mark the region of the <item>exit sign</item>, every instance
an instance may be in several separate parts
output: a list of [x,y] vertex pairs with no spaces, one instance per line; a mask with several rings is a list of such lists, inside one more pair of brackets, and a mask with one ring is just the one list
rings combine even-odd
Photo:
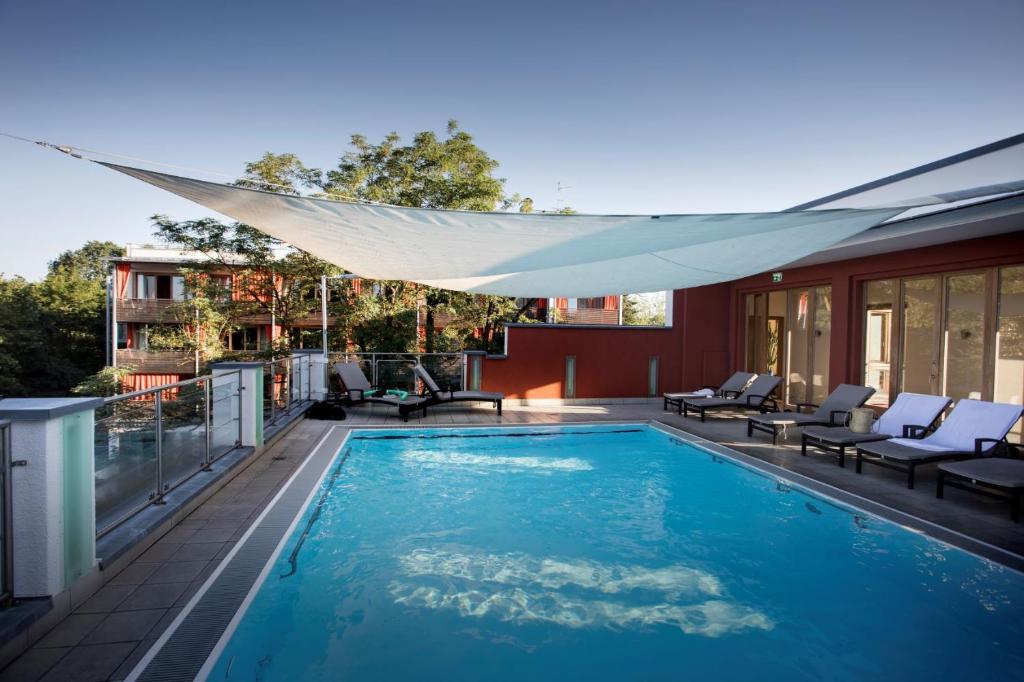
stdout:
[[771,276],[773,283],[778,283],[782,282],[783,278],[783,272],[773,272]]

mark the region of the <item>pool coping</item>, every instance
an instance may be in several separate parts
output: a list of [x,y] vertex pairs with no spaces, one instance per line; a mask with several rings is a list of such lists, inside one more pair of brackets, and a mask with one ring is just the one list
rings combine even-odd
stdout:
[[[1009,569],[1024,573],[1024,557],[918,517],[778,466],[655,419],[564,422],[556,424],[463,425],[383,427],[334,425],[329,428],[216,569],[127,677],[128,682],[155,680],[207,679],[226,645],[329,472],[333,463],[354,432],[407,430],[550,429],[586,426],[644,425],[731,461],[741,467],[751,469],[835,503],[841,507],[850,507]],[[249,582],[226,585],[233,596],[226,602],[222,597],[211,605],[224,623],[227,608],[231,616],[216,633],[195,612],[214,587],[235,566],[242,563]],[[263,524],[283,499],[288,501],[292,513],[284,512],[287,518]],[[255,550],[263,556],[240,556],[254,536],[264,544]],[[339,441],[335,435],[340,428],[345,432]]]

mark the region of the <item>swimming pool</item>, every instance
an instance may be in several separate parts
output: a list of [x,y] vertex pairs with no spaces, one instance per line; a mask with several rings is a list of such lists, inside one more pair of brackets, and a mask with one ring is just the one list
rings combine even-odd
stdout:
[[1024,575],[795,486],[646,425],[352,431],[252,593],[244,611],[203,669],[214,680],[436,679],[537,680],[573,679],[720,680],[1017,679],[1024,670]]

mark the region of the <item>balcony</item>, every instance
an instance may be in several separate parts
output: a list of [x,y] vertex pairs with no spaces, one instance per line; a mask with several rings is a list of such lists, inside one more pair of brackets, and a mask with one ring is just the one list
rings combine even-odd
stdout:
[[137,373],[150,374],[195,374],[195,354],[188,351],[153,351],[130,349],[118,349],[116,357],[118,366],[132,366]]
[[574,309],[568,309],[558,308],[556,311],[556,321],[563,324],[615,325],[619,325],[619,311],[606,309],[588,309],[584,308]]
[[117,299],[116,304],[116,318],[118,322],[171,322],[168,310],[182,301],[172,299]]

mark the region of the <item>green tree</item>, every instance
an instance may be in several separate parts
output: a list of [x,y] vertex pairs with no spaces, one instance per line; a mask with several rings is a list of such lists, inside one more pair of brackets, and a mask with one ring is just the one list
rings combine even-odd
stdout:
[[0,394],[41,396],[67,394],[72,387],[103,367],[105,358],[106,310],[105,290],[109,258],[124,254],[120,247],[109,242],[89,241],[80,249],[66,251],[50,262],[46,276],[36,284],[20,278],[0,278]]
[[[204,256],[183,268],[189,299],[169,310],[169,320],[185,325],[198,325],[200,333],[167,337],[166,343],[192,350],[198,346],[208,360],[221,356],[227,336],[238,327],[241,318],[253,315],[271,315],[285,331],[279,350],[286,350],[295,345],[299,321],[319,312],[320,304],[317,294],[322,276],[337,274],[339,269],[302,251],[286,247],[282,242],[242,223],[225,224],[210,218],[177,222],[161,214],[152,217],[156,235],[162,240],[183,249],[200,253]],[[238,296],[226,291],[220,276],[229,275]]]

